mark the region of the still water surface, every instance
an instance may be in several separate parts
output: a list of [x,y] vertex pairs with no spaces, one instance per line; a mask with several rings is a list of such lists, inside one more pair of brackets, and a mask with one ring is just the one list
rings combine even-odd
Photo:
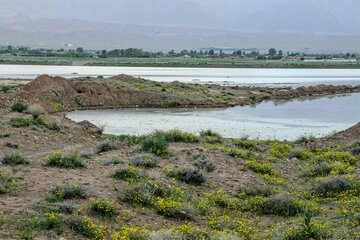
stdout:
[[254,69],[206,68],[172,68],[150,67],[106,67],[84,66],[42,66],[20,65],[0,65],[0,78],[20,78],[33,79],[42,74],[46,74],[54,76],[62,76],[67,78],[83,76],[100,76],[108,77],[120,74],[127,74],[132,76],[144,78],[156,81],[170,82],[175,81],[199,83],[213,83],[225,85],[264,86],[278,87],[281,86],[290,86],[294,87],[315,85],[322,84],[331,84],[338,85],[343,84],[360,85],[360,69]]
[[97,125],[105,125],[105,132],[113,134],[129,134],[140,135],[149,133],[158,130],[180,129],[185,131],[197,133],[203,129],[212,129],[220,133],[225,137],[237,138],[245,136],[249,136],[254,139],[284,139],[293,140],[301,136],[307,135],[324,136],[333,132],[346,129],[360,121],[360,93],[348,95],[339,95],[318,99],[296,100],[288,102],[265,102],[254,106],[236,107],[224,109],[132,109],[110,110],[84,111],[72,112],[68,114],[69,118],[75,121],[80,121],[87,120]]

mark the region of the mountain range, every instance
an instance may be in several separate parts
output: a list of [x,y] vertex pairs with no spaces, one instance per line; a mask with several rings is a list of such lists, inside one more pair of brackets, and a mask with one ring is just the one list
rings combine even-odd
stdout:
[[0,45],[6,43],[36,46],[58,46],[68,42],[78,45],[96,48],[129,47],[142,47],[146,49],[172,49],[210,47],[232,47],[247,48],[252,47],[263,48],[272,47],[282,42],[282,49],[295,50],[306,48],[314,50],[359,50],[358,41],[360,34],[360,2],[356,0],[223,0],[101,0],[0,0]]

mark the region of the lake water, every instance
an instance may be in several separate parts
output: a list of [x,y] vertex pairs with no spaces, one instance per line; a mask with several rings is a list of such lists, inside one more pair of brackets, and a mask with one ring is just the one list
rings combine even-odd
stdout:
[[149,133],[158,130],[180,129],[185,131],[197,133],[203,129],[212,129],[220,133],[225,137],[234,138],[245,136],[262,139],[284,139],[293,140],[301,136],[308,135],[314,135],[318,137],[324,136],[331,133],[349,128],[360,121],[360,93],[348,95],[339,95],[317,99],[297,100],[285,102],[265,102],[254,106],[236,107],[224,109],[132,109],[112,110],[82,111],[72,112],[67,115],[71,120],[78,121],[87,120],[97,125],[105,125],[105,132],[113,134],[129,134],[140,135]]
[[62,76],[68,78],[80,76],[100,76],[108,77],[120,74],[125,74],[157,81],[168,82],[175,81],[199,83],[213,83],[225,85],[264,86],[290,86],[294,87],[315,85],[322,84],[332,84],[336,85],[343,84],[360,85],[360,69],[251,69],[213,68],[172,68],[150,67],[106,67],[84,66],[40,66],[18,65],[0,65],[0,78],[19,78],[34,79],[37,75],[46,74],[54,76]]

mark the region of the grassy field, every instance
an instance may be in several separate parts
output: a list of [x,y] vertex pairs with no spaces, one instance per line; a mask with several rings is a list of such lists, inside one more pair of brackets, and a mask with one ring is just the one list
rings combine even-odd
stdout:
[[150,67],[185,67],[234,68],[336,68],[360,68],[360,62],[308,62],[296,61],[262,60],[246,61],[239,58],[186,58],[182,57],[170,58],[108,58],[104,59],[86,58],[76,58],[68,56],[64,57],[24,57],[12,56],[9,54],[0,55],[0,64],[11,64],[56,65],[79,65],[102,66],[127,66]]

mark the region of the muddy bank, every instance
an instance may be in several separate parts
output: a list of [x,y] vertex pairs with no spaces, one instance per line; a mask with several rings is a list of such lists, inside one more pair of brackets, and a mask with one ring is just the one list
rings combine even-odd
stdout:
[[16,102],[20,101],[29,104],[40,104],[44,106],[48,112],[58,112],[89,109],[108,109],[112,108],[151,107],[227,107],[237,105],[247,105],[257,103],[266,100],[289,100],[297,98],[316,96],[323,96],[337,94],[360,92],[360,86],[343,86],[321,85],[309,87],[301,87],[296,89],[288,88],[270,88],[248,87],[228,87],[213,85],[185,84],[180,82],[164,83],[155,82],[124,75],[115,76],[107,79],[99,78],[81,78],[67,79],[60,77],[51,77],[46,75],[42,75],[22,87],[20,91],[9,93],[0,93],[0,108],[7,108]]

